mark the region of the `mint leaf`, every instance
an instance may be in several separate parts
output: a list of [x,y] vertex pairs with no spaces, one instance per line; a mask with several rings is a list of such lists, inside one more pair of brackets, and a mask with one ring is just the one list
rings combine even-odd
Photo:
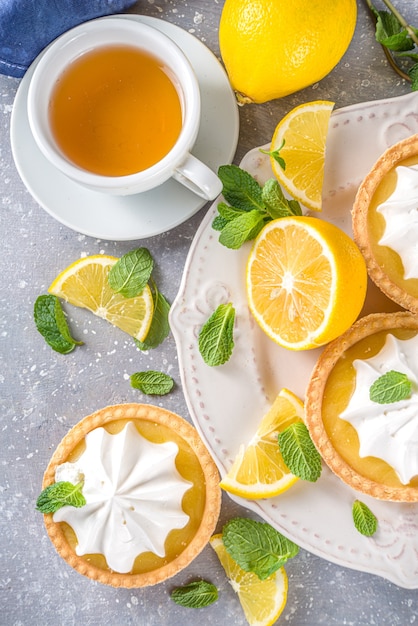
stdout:
[[321,458],[310,437],[307,427],[300,421],[289,426],[278,435],[278,442],[281,454],[286,465],[293,474],[306,481],[314,482],[319,478],[322,469]]
[[266,208],[267,213],[274,219],[292,215],[302,215],[302,211],[298,202],[294,200],[288,200],[285,196],[277,180],[272,178],[267,181],[263,187],[262,191],[262,195]]
[[228,222],[233,220],[243,214],[243,210],[232,206],[230,206],[223,202],[220,202],[217,207],[219,215],[223,218]]
[[299,549],[297,545],[282,535],[269,524],[245,518],[233,518],[223,528],[222,537],[226,550],[234,561],[245,571],[254,573],[263,581],[284,565],[287,561],[298,553]]
[[[396,55],[397,58],[408,58],[414,60],[416,63],[418,60],[418,53],[416,52],[400,52],[396,53]],[[413,69],[413,65],[410,69],[409,67],[408,74]]]
[[393,14],[386,11],[377,11],[376,39],[380,44],[393,51],[404,51],[414,49],[414,44],[410,38],[407,30],[402,27],[398,20]]
[[256,209],[249,212],[230,206],[223,202],[220,202],[217,207],[219,213],[212,222],[212,229],[225,232],[220,238],[221,243],[227,247],[236,248],[240,247],[248,237],[248,232],[250,232],[250,237],[255,224],[258,224],[262,218],[260,213]]
[[148,371],[134,373],[130,377],[131,386],[134,388],[139,390],[148,395],[165,395],[171,391],[174,385],[174,380],[168,375],[162,372],[147,370]]
[[362,535],[368,536],[372,536],[376,532],[378,524],[377,519],[370,509],[362,502],[356,499],[353,504],[352,511],[353,521],[356,528]]
[[226,165],[218,167],[218,175],[223,185],[223,189],[222,193],[226,201],[234,207],[247,211],[255,209],[260,210],[264,209],[262,198],[261,187],[258,183],[249,173],[235,165]]
[[376,39],[382,46],[386,55],[388,61],[391,66],[403,79],[408,78],[411,80],[411,84],[412,90],[418,90],[418,82],[413,66],[408,69],[403,66],[398,64],[397,60],[401,57],[408,58],[416,63],[418,60],[418,55],[416,51],[418,29],[409,24],[400,12],[390,2],[385,0],[385,3],[390,11],[378,11],[373,5],[371,0],[367,0],[367,4],[376,21],[376,29],[375,33]]
[[161,294],[153,280],[151,278],[150,285],[152,293],[154,306],[154,310],[150,328],[144,341],[142,342],[134,340],[138,348],[143,351],[153,349],[160,345],[168,335],[170,331],[170,329],[168,317],[170,309],[170,304],[163,294]]
[[77,341],[71,336],[66,319],[59,300],[55,295],[50,294],[46,294],[38,297],[35,302],[34,307],[34,319],[37,329],[52,349],[62,354],[66,354],[72,351],[76,345],[82,345],[83,341]]
[[284,172],[286,168],[286,164],[285,161],[282,156],[281,158],[280,152],[283,147],[285,144],[285,140],[282,140],[280,147],[275,150],[268,151],[266,150],[260,149],[260,153],[261,152],[270,156],[278,163],[281,168],[282,168]]
[[37,499],[36,504],[36,509],[45,514],[52,513],[67,505],[79,508],[85,505],[86,501],[81,491],[84,483],[81,482],[76,485],[66,481],[60,481],[50,485],[43,490]]
[[120,293],[127,298],[135,297],[141,293],[147,284],[153,268],[153,260],[149,251],[145,248],[139,248],[129,252],[120,258],[116,264],[111,269],[108,276],[108,281],[110,286],[116,293]]
[[201,329],[199,335],[199,351],[205,362],[210,366],[216,366],[221,365],[228,361],[231,355],[234,346],[233,335],[233,330],[235,318],[235,310],[232,304],[220,304]]
[[257,236],[264,226],[265,222],[263,215],[257,210],[252,210],[252,211],[242,213],[233,220],[227,223],[222,230],[219,238],[219,242],[229,249],[239,249],[245,242],[255,238]]
[[208,606],[218,600],[218,590],[213,584],[203,580],[199,580],[180,587],[175,588],[171,593],[171,597],[174,602],[179,605],[190,608],[202,608]]
[[292,200],[288,200],[289,207],[292,214],[296,216],[301,216],[302,214],[302,210],[298,201],[291,199]]
[[221,231],[225,227],[228,222],[228,220],[219,215],[216,215],[212,223],[212,228],[217,231]]
[[406,399],[410,397],[412,390],[412,384],[406,374],[391,370],[390,370],[375,380],[371,386],[369,392],[369,396],[371,401],[381,404],[387,404],[392,403]]

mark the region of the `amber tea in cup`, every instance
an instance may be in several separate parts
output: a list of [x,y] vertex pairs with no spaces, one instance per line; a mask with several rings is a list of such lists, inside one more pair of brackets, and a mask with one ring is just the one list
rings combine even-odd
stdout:
[[52,132],[59,147],[66,156],[78,166],[94,173],[107,176],[122,176],[145,170],[161,160],[176,143],[182,127],[182,109],[179,94],[167,70],[158,59],[135,46],[102,46],[86,53],[71,63],[58,80],[51,97],[49,114]]
[[150,191],[172,178],[206,200],[214,199],[222,190],[221,180],[208,166],[191,153],[199,131],[201,114],[201,103],[199,81],[189,60],[173,40],[158,29],[141,22],[120,17],[100,18],[83,23],[64,33],[50,44],[35,63],[28,90],[27,105],[29,125],[34,139],[41,153],[57,171],[90,190],[113,195],[130,195]]

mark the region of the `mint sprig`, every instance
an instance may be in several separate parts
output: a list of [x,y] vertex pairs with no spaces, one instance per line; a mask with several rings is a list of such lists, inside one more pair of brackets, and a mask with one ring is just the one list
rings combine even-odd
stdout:
[[268,151],[268,150],[259,149],[261,150],[259,151],[270,156],[278,163],[281,168],[282,168],[284,172],[286,168],[286,164],[285,161],[281,155],[280,152],[282,148],[283,148],[285,144],[285,140],[283,139],[281,144],[278,149]]
[[36,504],[36,509],[45,514],[53,513],[67,505],[79,508],[85,505],[86,501],[81,491],[83,486],[83,482],[73,485],[72,483],[65,481],[60,481],[50,485],[43,490],[37,499]]
[[235,165],[224,165],[219,168],[218,173],[223,185],[223,195],[226,202],[218,203],[218,215],[213,219],[212,228],[220,232],[219,242],[227,248],[238,249],[247,241],[254,239],[266,224],[273,219],[290,215],[301,215],[302,211],[298,202],[294,200],[288,200],[284,195],[277,180],[273,178],[269,180],[262,186],[249,173]]
[[229,360],[234,346],[233,333],[235,317],[235,310],[232,304],[220,304],[201,329],[199,335],[198,344],[200,353],[206,364],[210,366],[218,366],[223,364]]
[[412,388],[412,384],[407,375],[403,373],[394,370],[390,370],[375,380],[371,386],[369,392],[369,396],[371,401],[381,404],[387,404],[397,402],[408,398],[411,396]]
[[210,605],[217,601],[218,597],[218,589],[211,583],[204,580],[198,580],[176,588],[171,593],[171,599],[177,604],[189,608],[202,608]]
[[223,528],[222,539],[226,549],[233,560],[245,571],[255,573],[261,580],[265,580],[299,552],[299,547],[280,533],[267,523],[261,522],[246,518],[237,517],[229,521]]
[[82,345],[83,341],[78,341],[72,338],[61,304],[58,298],[51,294],[39,295],[34,304],[34,319],[37,329],[51,348],[55,351],[62,354],[66,354],[72,351],[76,345]]
[[112,267],[108,276],[108,281],[113,291],[122,295],[127,298],[135,297],[143,291],[149,280],[153,269],[153,260],[149,251],[145,248],[139,248],[129,252],[121,257]]
[[278,444],[284,461],[286,465],[293,474],[303,480],[314,482],[320,477],[322,469],[321,458],[311,439],[306,425],[301,422],[297,422],[284,429],[278,436]]
[[376,516],[372,512],[367,505],[362,502],[356,499],[353,504],[352,511],[353,521],[356,528],[362,535],[366,536],[370,536],[374,535],[376,531],[378,526],[378,522]]
[[[390,11],[381,11],[376,9],[371,0],[366,0],[368,7],[376,22],[376,30],[375,34],[377,42],[381,44],[388,62],[397,73],[404,79],[410,81],[412,90],[418,90],[418,29],[407,22],[407,20],[398,10],[390,0],[382,0]],[[402,66],[399,62],[405,60],[409,61],[409,66]]]
[[142,372],[136,372],[130,376],[131,387],[139,390],[148,395],[165,395],[171,391],[174,385],[174,380],[168,375],[162,372],[150,370]]

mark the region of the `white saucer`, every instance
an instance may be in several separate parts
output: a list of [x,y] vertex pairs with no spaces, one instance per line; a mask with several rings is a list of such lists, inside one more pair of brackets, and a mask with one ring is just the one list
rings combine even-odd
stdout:
[[[54,168],[43,156],[37,147],[30,131],[26,108],[28,88],[34,69],[42,53],[23,77],[15,98],[11,121],[11,140],[12,152],[18,172],[27,188],[36,201],[53,217],[63,224],[76,231],[96,238],[110,240],[131,240],[144,238],[167,231],[185,221],[199,210],[207,202],[171,179],[155,190],[132,196],[109,196],[88,190],[73,182]],[[232,162],[238,140],[239,120],[237,104],[224,69],[210,50],[191,34],[174,25],[155,18],[136,15],[120,15],[121,18],[145,22],[164,32],[178,44],[189,59],[198,77],[202,99],[201,127],[192,153],[217,172],[218,166]]]

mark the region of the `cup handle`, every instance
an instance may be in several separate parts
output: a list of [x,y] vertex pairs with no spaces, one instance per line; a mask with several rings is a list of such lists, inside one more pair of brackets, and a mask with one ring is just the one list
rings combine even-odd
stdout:
[[222,183],[216,174],[207,166],[198,159],[189,153],[186,158],[175,170],[173,174],[173,178],[198,195],[206,200],[214,200],[222,191]]

